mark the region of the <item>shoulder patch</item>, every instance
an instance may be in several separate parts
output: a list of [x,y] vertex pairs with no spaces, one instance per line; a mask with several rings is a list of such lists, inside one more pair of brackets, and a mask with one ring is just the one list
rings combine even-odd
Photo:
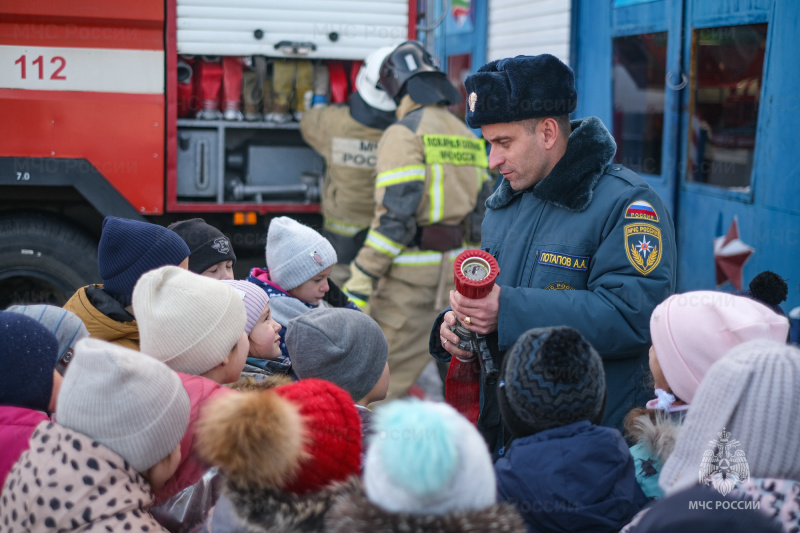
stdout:
[[629,261],[635,269],[645,276],[652,272],[659,265],[662,254],[662,249],[661,230],[652,224],[642,223],[625,225],[624,230],[625,249]]
[[588,270],[588,263],[590,258],[587,256],[576,256],[562,253],[543,250],[539,256],[538,263],[545,265],[552,266],[579,271],[584,271]]
[[659,221],[658,215],[652,205],[643,200],[637,200],[628,206],[625,213],[625,218],[630,219],[641,219],[655,222]]
[[576,290],[571,286],[563,282],[555,282],[545,287],[545,290]]

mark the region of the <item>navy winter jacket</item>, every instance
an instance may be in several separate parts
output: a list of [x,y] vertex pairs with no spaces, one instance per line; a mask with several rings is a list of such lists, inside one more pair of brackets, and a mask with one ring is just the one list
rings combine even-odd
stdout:
[[[662,200],[640,176],[622,166],[610,164],[617,146],[600,120],[593,117],[573,122],[566,153],[547,177],[530,189],[515,192],[505,179],[486,203],[487,209],[482,226],[482,247],[497,259],[500,269],[496,283],[501,287],[498,330],[486,337],[497,367],[501,368],[505,353],[525,331],[535,327],[568,326],[577,329],[597,350],[603,360],[607,387],[607,405],[604,425],[621,429],[624,415],[635,406],[644,404],[652,393],[645,382],[650,344],[649,321],[653,309],[676,289],[676,248],[673,222]],[[481,383],[479,427],[495,455],[508,439],[502,428],[495,387]],[[431,355],[447,362],[451,356],[441,347],[439,330],[443,314],[435,322],[430,339]]]
[[593,425],[587,420],[544,431],[513,441],[495,465],[498,488],[498,501],[514,504],[522,515],[529,532],[543,533],[556,532],[618,532],[648,501],[636,480],[633,460],[621,435],[617,430]]

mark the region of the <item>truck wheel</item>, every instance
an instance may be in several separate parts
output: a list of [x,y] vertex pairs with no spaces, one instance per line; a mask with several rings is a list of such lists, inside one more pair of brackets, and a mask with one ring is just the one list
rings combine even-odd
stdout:
[[100,280],[97,264],[97,243],[83,231],[58,218],[44,214],[26,213],[0,216],[0,310],[17,303],[41,303],[62,306],[78,288]]

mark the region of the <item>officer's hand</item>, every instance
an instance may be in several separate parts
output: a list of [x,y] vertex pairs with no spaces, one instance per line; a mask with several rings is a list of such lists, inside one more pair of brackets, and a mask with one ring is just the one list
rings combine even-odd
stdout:
[[464,359],[470,359],[475,356],[470,352],[457,348],[457,344],[459,340],[458,336],[450,330],[450,326],[454,326],[456,322],[455,314],[451,311],[445,313],[440,329],[440,342],[445,350],[452,355]]
[[483,298],[479,299],[474,299],[468,298],[453,290],[450,291],[450,304],[458,319],[468,330],[483,334],[487,334],[497,330],[499,309],[499,298],[501,289],[499,285],[494,285],[491,292]]

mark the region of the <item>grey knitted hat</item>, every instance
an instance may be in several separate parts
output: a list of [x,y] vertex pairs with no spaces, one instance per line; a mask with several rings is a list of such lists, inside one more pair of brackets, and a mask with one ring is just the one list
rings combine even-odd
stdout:
[[66,369],[66,364],[70,362],[62,359],[69,348],[74,351],[76,343],[80,340],[89,336],[89,332],[80,318],[70,311],[51,305],[17,305],[8,307],[7,311],[23,314],[36,320],[54,334],[58,342],[58,362],[55,369],[63,376]]
[[189,423],[190,401],[179,377],[163,363],[132,350],[97,339],[83,339],[77,344],[75,357],[65,377],[59,393],[56,417],[59,424],[86,435],[116,452],[140,473],[145,471],[169,455],[183,437]]
[[292,362],[292,367],[300,379],[317,378],[330,381],[347,391],[356,402],[364,398],[378,382],[388,358],[388,343],[379,325],[367,315],[357,310],[340,308],[317,308],[291,320],[287,328],[286,343]]
[[606,392],[604,371],[601,359],[593,347],[574,329],[567,327],[533,328],[522,335],[506,355],[498,389],[499,403],[504,422],[516,438],[585,420],[600,424],[604,414]]
[[754,340],[735,347],[724,357],[712,365],[700,384],[683,425],[673,453],[665,463],[658,484],[669,494],[705,480],[720,489],[723,476],[713,477],[706,467],[718,473],[706,460],[706,454],[715,454],[713,442],[724,438],[737,443],[728,450],[733,456],[732,465],[742,458],[746,459],[750,476],[764,478],[800,479],[800,426],[797,422],[797,407],[800,403],[800,349],[782,343],[769,340]]
[[146,273],[138,281],[133,292],[133,307],[139,329],[141,351],[165,363],[175,371],[193,375],[202,375],[222,363],[237,343],[245,329],[247,317],[242,299],[234,289],[217,280],[205,277],[177,267],[166,266]]
[[283,289],[287,291],[293,289],[317,275],[321,272],[337,263],[337,255],[331,243],[315,230],[288,217],[278,217],[271,220],[268,231],[266,249],[266,260],[270,278]]

